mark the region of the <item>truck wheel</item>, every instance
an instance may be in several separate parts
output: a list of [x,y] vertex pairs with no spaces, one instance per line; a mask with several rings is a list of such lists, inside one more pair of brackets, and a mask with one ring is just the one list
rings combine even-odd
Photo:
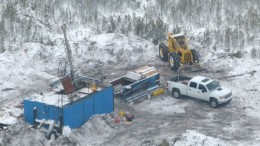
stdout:
[[171,53],[169,56],[169,65],[172,70],[177,71],[178,71],[178,70],[180,66],[180,59],[179,55],[178,55],[175,53]]
[[175,98],[180,98],[181,96],[179,89],[173,89],[172,92],[172,96]]
[[168,47],[163,43],[162,42],[159,46],[159,57],[162,61],[166,62],[168,59]]
[[211,99],[210,102],[210,104],[212,108],[216,108],[218,105],[218,101],[215,99]]
[[195,63],[199,63],[199,56],[197,51],[193,49],[194,50],[191,50],[193,58],[193,62]]

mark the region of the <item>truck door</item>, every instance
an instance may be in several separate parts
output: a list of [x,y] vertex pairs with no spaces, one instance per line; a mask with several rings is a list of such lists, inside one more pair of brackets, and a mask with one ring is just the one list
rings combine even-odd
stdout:
[[209,93],[204,85],[200,84],[199,83],[198,90],[198,97],[196,98],[200,98],[200,99],[208,101],[209,99],[208,93]]
[[188,96],[204,100],[208,100],[208,94],[207,90],[204,85],[198,84],[195,82],[190,82],[188,89]]
[[189,86],[188,87],[188,91],[187,92],[188,96],[197,98],[198,96],[198,89],[197,88],[198,84],[195,82],[190,82]]

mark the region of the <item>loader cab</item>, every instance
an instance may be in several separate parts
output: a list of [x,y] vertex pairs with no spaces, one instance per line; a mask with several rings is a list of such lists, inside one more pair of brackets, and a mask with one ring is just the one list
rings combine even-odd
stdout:
[[[180,48],[187,49],[187,41],[185,40],[187,40],[183,34],[175,36],[173,36],[176,41],[178,44]],[[174,47],[177,48],[179,47]]]
[[170,32],[168,35],[168,44],[170,51],[171,52],[175,52],[179,55],[180,59],[180,63],[184,64],[188,63],[193,62],[193,58],[192,53],[188,46],[187,39],[184,35],[185,34],[178,34],[172,35]]
[[171,35],[171,39],[172,38],[175,40],[171,43],[175,44],[173,45],[174,49],[178,49],[182,48],[183,49],[187,49],[187,40],[185,36],[183,35],[185,34],[178,34],[174,35]]

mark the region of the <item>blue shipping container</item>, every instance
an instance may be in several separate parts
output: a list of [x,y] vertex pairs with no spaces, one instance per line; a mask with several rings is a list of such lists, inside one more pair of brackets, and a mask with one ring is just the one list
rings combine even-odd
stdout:
[[35,119],[41,120],[45,119],[46,120],[53,120],[57,122],[61,120],[60,117],[62,117],[63,123],[64,126],[68,126],[71,128],[78,128],[82,126],[90,117],[96,114],[104,114],[113,112],[114,108],[114,98],[112,85],[107,87],[101,90],[90,94],[84,97],[82,97],[77,100],[73,101],[72,102],[61,107],[60,107],[53,105],[49,105],[43,102],[41,102],[35,101],[30,98],[24,99],[24,113],[25,121],[26,121],[31,124],[34,125]]

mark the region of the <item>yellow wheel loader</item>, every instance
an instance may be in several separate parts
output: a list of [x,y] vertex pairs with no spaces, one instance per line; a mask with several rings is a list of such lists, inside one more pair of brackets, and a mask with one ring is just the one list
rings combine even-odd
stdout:
[[191,50],[188,45],[187,40],[187,38],[182,34],[177,34],[173,35],[172,33],[168,33],[168,41],[166,46],[166,44],[162,42],[159,46],[159,56],[161,60],[165,62],[168,61],[169,63],[170,68],[175,71],[179,71],[182,67],[189,65],[188,66],[198,65],[199,63],[199,56],[196,50]]

